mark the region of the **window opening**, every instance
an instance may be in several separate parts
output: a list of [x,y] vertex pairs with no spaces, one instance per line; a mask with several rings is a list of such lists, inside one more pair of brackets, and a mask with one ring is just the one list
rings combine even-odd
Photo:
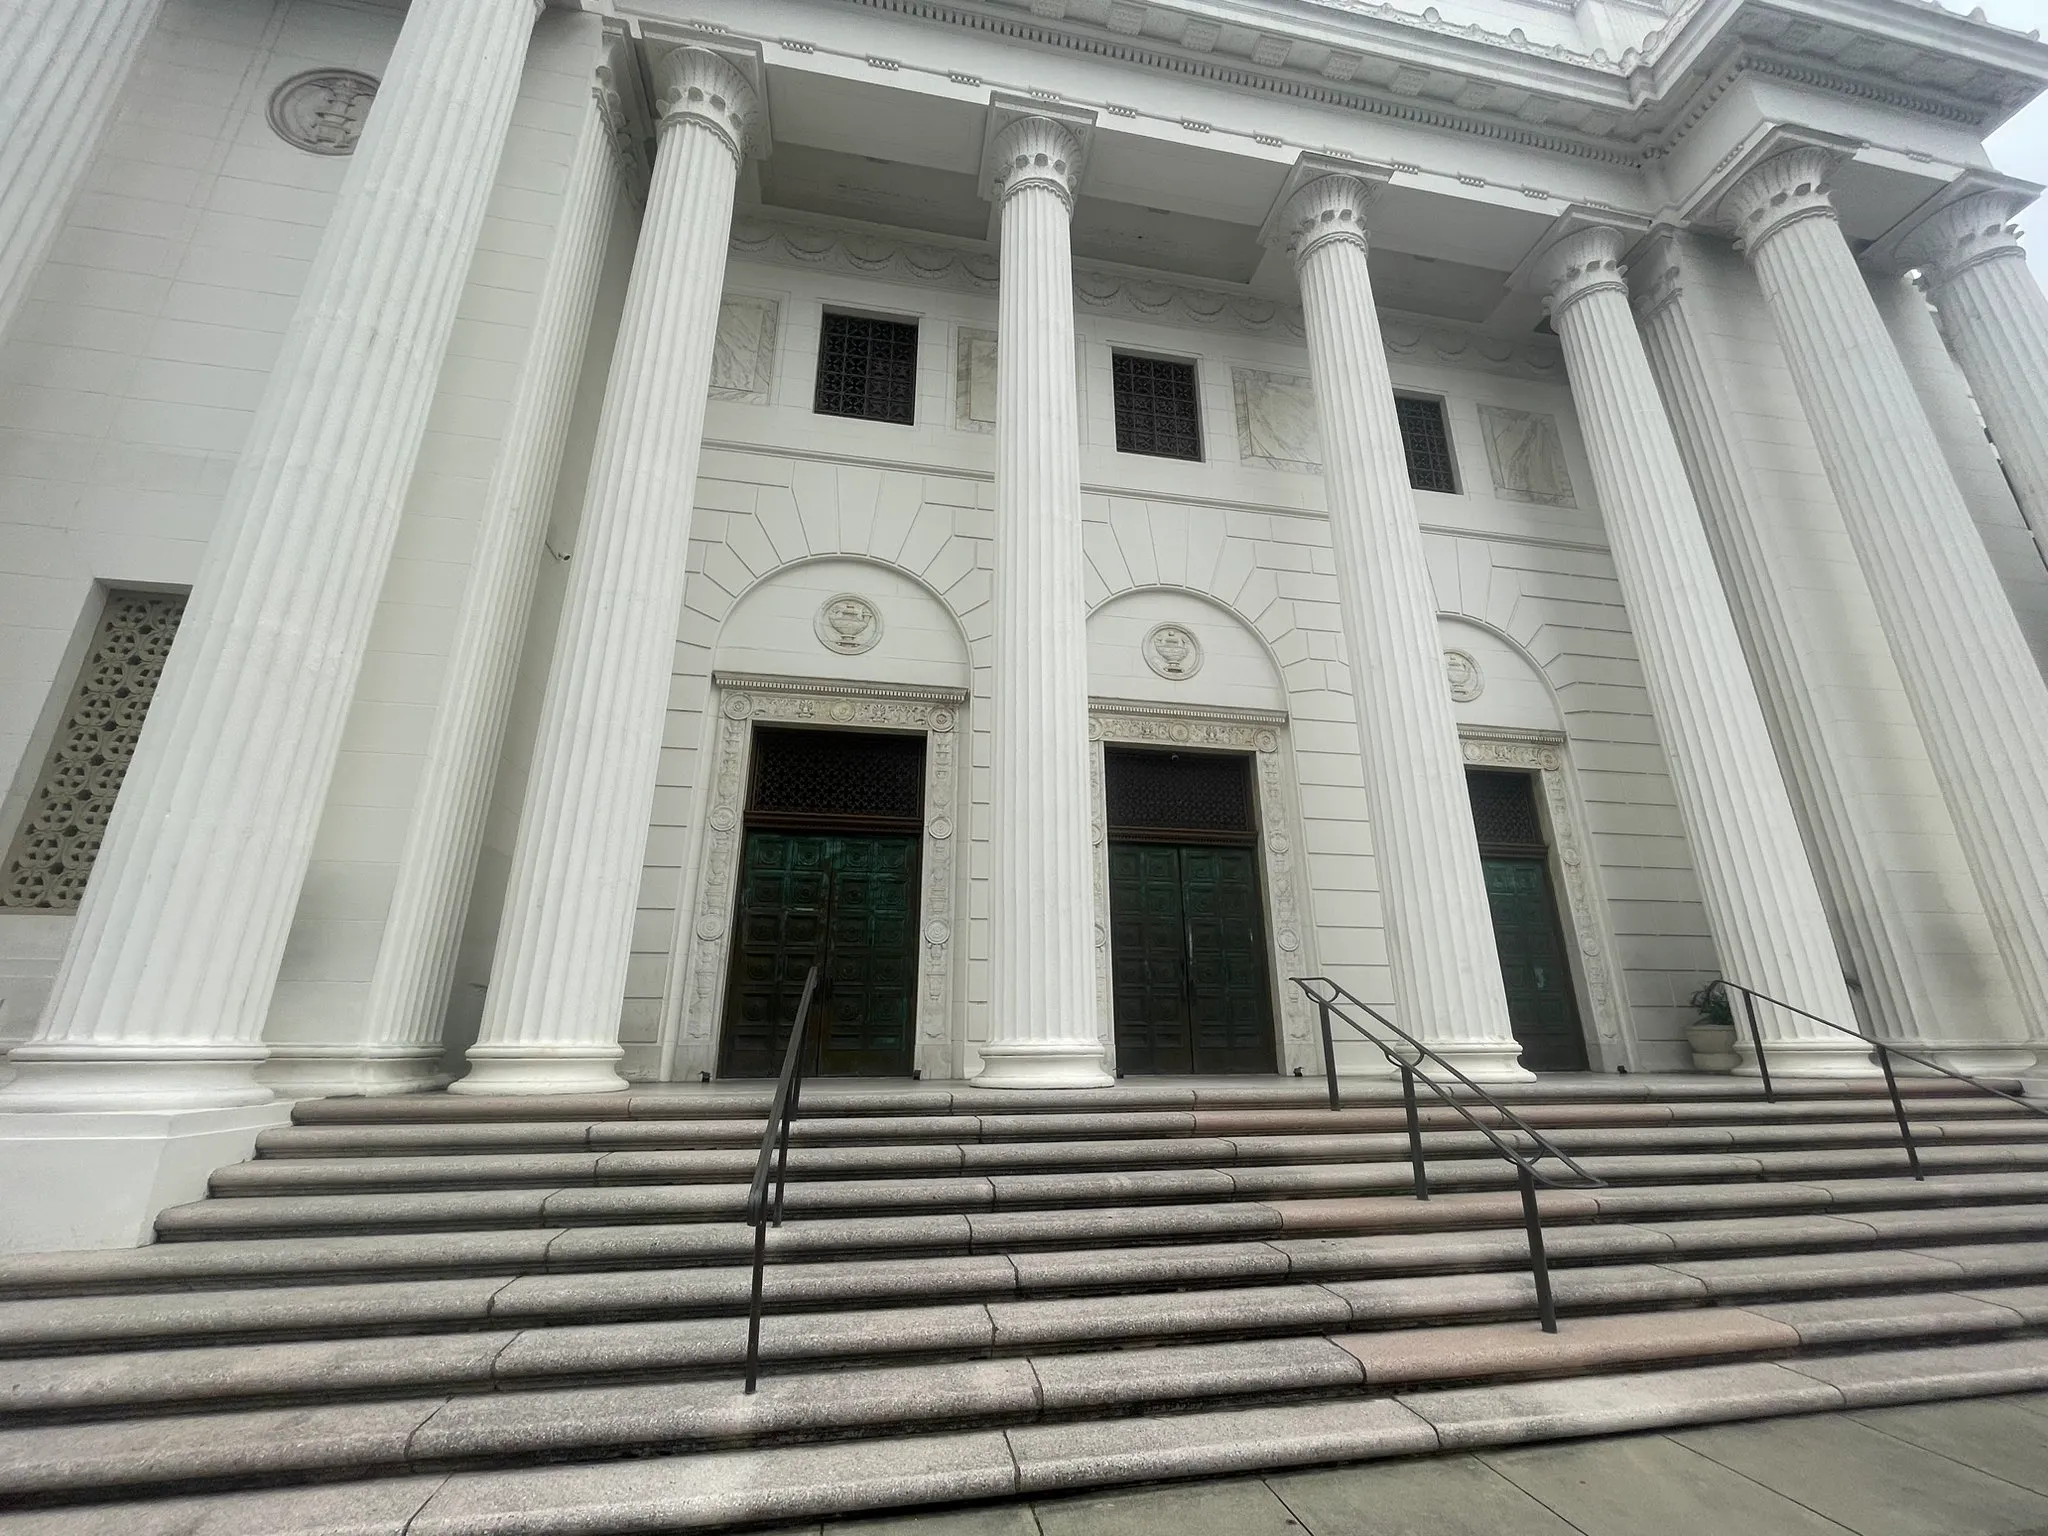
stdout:
[[747,820],[785,825],[857,825],[915,830],[921,827],[926,740],[920,735],[859,731],[756,728]]
[[1395,407],[1412,489],[1457,494],[1456,475],[1443,403],[1439,400],[1396,395]]
[[914,423],[917,353],[917,324],[826,312],[823,318],[815,401],[815,413],[909,425]]
[[1122,452],[1196,461],[1202,460],[1195,368],[1189,363],[1113,354],[1112,373],[1117,450]]

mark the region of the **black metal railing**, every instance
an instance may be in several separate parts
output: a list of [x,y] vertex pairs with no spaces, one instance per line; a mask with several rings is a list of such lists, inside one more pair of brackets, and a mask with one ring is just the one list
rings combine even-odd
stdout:
[[[1344,1023],[1388,1057],[1401,1073],[1414,1192],[1418,1201],[1430,1199],[1416,1087],[1419,1081],[1489,1141],[1496,1152],[1516,1167],[1531,1268],[1542,1330],[1555,1334],[1557,1324],[1536,1190],[1537,1183],[1554,1188],[1598,1188],[1606,1184],[1450,1061],[1332,980],[1322,977],[1292,978],[1318,1009],[1331,1110],[1341,1109],[1333,1023]],[[1514,1133],[1529,1138],[1533,1153],[1514,1145],[1478,1115],[1456,1093],[1422,1065],[1426,1061],[1442,1071]],[[1536,1166],[1545,1157],[1555,1158],[1574,1177],[1564,1180]],[[1392,1039],[1385,1038],[1354,1015],[1354,1010],[1372,1019]]]
[[[809,968],[792,1024],[782,1066],[771,1102],[746,1206],[746,1218],[753,1229],[753,1262],[744,1391],[753,1394],[757,1385],[767,1233],[769,1227],[781,1225],[786,1184],[790,1126],[796,1114],[800,1097],[808,1020],[820,981],[821,967],[817,962]],[[771,1167],[773,1171],[773,1198],[769,1193]]]
[[1708,991],[1718,986],[1726,997],[1729,992],[1741,994],[1747,1027],[1766,1101],[1776,1102],[1776,1094],[1769,1069],[1768,1056],[1757,1016],[1757,1003],[1762,1002],[1854,1038],[1876,1056],[1885,1081],[1914,1180],[1924,1181],[1922,1165],[1892,1061],[1895,1056],[2009,1102],[2032,1114],[2048,1117],[2048,1109],[1915,1053],[1866,1035],[1862,1031],[1825,1018],[1803,1008],[1723,977],[1709,984]]

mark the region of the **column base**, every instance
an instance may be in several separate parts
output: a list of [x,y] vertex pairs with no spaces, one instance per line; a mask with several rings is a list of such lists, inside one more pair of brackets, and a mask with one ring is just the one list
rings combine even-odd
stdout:
[[449,1093],[464,1095],[545,1095],[623,1092],[631,1085],[615,1069],[624,1052],[618,1047],[487,1046],[478,1044],[468,1050],[469,1072],[448,1086]]
[[983,1066],[970,1081],[977,1087],[1009,1089],[1032,1089],[1093,1088],[1113,1086],[1115,1080],[1106,1068],[1102,1049],[1098,1040],[991,1042],[979,1046]]
[[[1765,1058],[1773,1078],[1859,1079],[1881,1077],[1872,1042],[1842,1036],[1832,1040],[1809,1040],[1765,1041]],[[1741,1061],[1732,1074],[1739,1077],[1760,1078],[1754,1047],[1743,1030],[1739,1032],[1736,1048]]]
[[[1536,1074],[1520,1064],[1521,1045],[1511,1039],[1506,1041],[1426,1041],[1430,1048],[1452,1063],[1469,1078],[1479,1083],[1522,1083],[1536,1081]],[[1426,1071],[1431,1064],[1426,1061],[1423,1065]]]
[[257,1078],[282,1097],[299,1098],[338,1096],[389,1096],[430,1091],[448,1085],[448,1074],[441,1070],[442,1050],[437,1047],[273,1043],[267,1061],[258,1069]]
[[[1949,1042],[1938,1045],[1922,1041],[1886,1041],[1911,1051],[1954,1072],[1981,1078],[2009,1078],[2029,1075],[2029,1070],[2045,1064],[2037,1050],[2007,1042]],[[1912,1061],[1894,1058],[1895,1071],[1901,1076],[1937,1077],[1941,1075]]]
[[212,1171],[249,1158],[261,1131],[289,1123],[291,1104],[280,1100],[251,1106],[166,1112],[0,1112],[0,1253],[132,1247],[152,1242],[156,1216],[167,1207],[204,1199]]
[[258,1105],[274,1100],[274,1092],[256,1080],[256,1069],[268,1054],[262,1045],[186,1046],[125,1042],[110,1046],[70,1042],[31,1041],[16,1046],[5,1059],[16,1075],[0,1091],[0,1111],[65,1112],[173,1112]]

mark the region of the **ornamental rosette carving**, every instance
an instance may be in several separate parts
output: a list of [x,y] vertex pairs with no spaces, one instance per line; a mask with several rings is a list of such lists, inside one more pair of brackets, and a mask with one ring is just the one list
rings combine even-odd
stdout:
[[1984,261],[2010,256],[2024,258],[2025,252],[2012,219],[2033,200],[2021,192],[2000,190],[1974,194],[1956,201],[1929,218],[1904,246],[1901,254],[1913,265],[1919,267],[1931,285],[1938,287]]
[[727,60],[704,48],[676,47],[654,59],[652,68],[655,93],[654,114],[662,132],[688,122],[712,131],[725,143],[737,163],[743,162],[756,146],[765,121],[758,94],[744,76]]
[[1362,250],[1366,249],[1368,216],[1379,190],[1378,185],[1361,177],[1339,174],[1320,176],[1300,189],[1289,201],[1278,222],[1273,237],[1282,240],[1298,266],[1312,253],[1333,241],[1354,243]]
[[1011,123],[998,134],[992,151],[995,164],[994,198],[1000,204],[1026,187],[1038,186],[1054,192],[1071,210],[1078,187],[1084,150],[1079,139],[1066,125],[1045,116],[1026,116]]
[[1809,218],[1837,217],[1831,198],[1831,175],[1846,157],[1838,150],[1816,146],[1803,146],[1767,159],[1743,176],[1724,197],[1720,206],[1721,216],[1745,254],[1753,256],[1763,243],[1787,227]]
[[1575,232],[1559,242],[1539,263],[1536,275],[1555,323],[1573,305],[1598,292],[1619,292],[1626,301],[1628,291],[1621,259],[1627,238],[1614,227],[1598,226]]

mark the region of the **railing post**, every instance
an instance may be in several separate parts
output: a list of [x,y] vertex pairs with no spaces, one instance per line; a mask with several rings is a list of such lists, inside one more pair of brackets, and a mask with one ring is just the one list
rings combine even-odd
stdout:
[[1317,999],[1330,1109],[1334,1112],[1340,1109],[1340,1095],[1337,1064],[1335,1059],[1330,1004],[1327,1000]]
[[1533,1169],[1526,1163],[1518,1163],[1518,1179],[1525,1220],[1526,1233],[1542,1331],[1553,1334],[1558,1332],[1556,1314],[1541,1226]]
[[745,1382],[745,1394],[754,1394],[757,1384],[759,1345],[762,1316],[766,1237],[766,1222],[757,1220],[755,1225],[753,1262]]
[[[1747,988],[1738,988],[1742,993],[1749,1031],[1756,1056],[1765,1097],[1768,1102],[1775,1102],[1775,1096],[1765,1051],[1756,1014],[1755,997]],[[1724,991],[1729,984],[1723,980]]]
[[1418,1201],[1427,1201],[1430,1197],[1423,1148],[1413,1070],[1408,1063],[1399,1063],[1404,1091],[1406,1119],[1415,1194]]
[[1907,1154],[1913,1178],[1917,1181],[1924,1181],[1924,1175],[1888,1050],[1882,1042],[1873,1042],[1875,1046]]
[[780,1128],[777,1171],[772,1224],[779,1228],[782,1221],[785,1195],[790,1127],[796,1113],[801,1090],[802,1072],[800,1063],[791,1081],[789,1094]]

